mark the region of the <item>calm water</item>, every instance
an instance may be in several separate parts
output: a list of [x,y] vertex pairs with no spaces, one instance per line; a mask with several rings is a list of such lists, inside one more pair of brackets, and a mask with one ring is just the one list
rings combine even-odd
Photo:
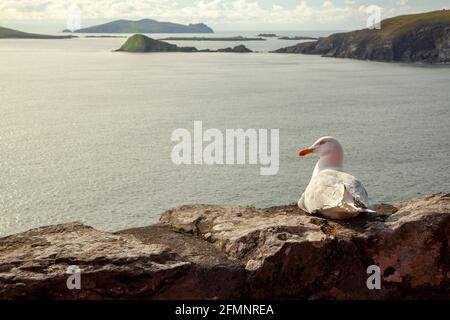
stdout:
[[[346,169],[363,181],[373,202],[389,202],[438,191],[450,191],[449,159],[450,155],[450,68],[416,66],[324,58],[312,56],[259,53],[248,54],[192,53],[134,54],[112,53],[126,39],[75,39],[71,40],[0,40],[0,236],[43,225],[73,221],[80,221],[104,230],[114,230],[153,223],[164,209],[188,203],[245,204],[268,206],[296,202],[308,182],[316,159],[300,159],[296,157],[299,147],[307,146],[320,136],[333,134],[344,144]],[[259,176],[259,166],[173,166],[170,156],[173,145],[169,137],[175,128],[193,129],[193,120],[203,120],[205,128],[280,128],[280,170],[277,176]],[[259,51],[272,50],[295,42],[272,39],[266,42],[246,42],[247,47]],[[183,43],[178,44],[209,48],[227,47],[234,43]]]

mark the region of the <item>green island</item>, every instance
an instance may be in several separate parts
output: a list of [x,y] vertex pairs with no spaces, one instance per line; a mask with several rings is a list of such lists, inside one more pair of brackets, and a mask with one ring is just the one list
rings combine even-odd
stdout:
[[69,39],[77,37],[75,36],[70,35],[60,36],[47,35],[28,33],[3,27],[0,27],[0,39]]
[[140,34],[136,34],[127,39],[127,41],[115,52],[145,53],[143,52],[227,52],[244,53],[253,52],[247,48],[243,45],[239,45],[232,48],[225,48],[216,50],[212,50],[208,49],[200,50],[194,47],[180,47],[174,44],[168,43],[164,41],[153,39],[144,35]]
[[128,38],[126,42],[122,45],[120,49],[115,51],[132,52],[176,52],[180,49],[178,46],[162,41],[150,38],[144,35],[137,34]]

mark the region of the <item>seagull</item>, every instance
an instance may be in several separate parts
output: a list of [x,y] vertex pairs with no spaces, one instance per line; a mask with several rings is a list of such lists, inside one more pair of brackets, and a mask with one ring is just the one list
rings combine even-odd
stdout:
[[343,171],[343,149],[340,143],[333,137],[327,136],[319,139],[311,146],[300,151],[298,156],[302,157],[312,154],[318,155],[319,159],[313,172],[312,177],[305,191],[298,202],[299,208],[310,214],[320,214],[328,218],[339,220],[354,218],[361,213],[375,213],[375,211],[368,209],[369,205],[367,192],[361,183],[353,176]]

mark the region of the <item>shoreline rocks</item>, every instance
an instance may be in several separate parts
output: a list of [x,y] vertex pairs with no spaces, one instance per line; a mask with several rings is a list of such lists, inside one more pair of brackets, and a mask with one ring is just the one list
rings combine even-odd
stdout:
[[[0,239],[0,299],[417,299],[450,299],[450,194],[440,193],[390,205],[375,206],[376,215],[366,214],[350,221],[334,221],[308,215],[293,205],[260,209],[249,206],[233,206],[192,205],[168,210],[162,214],[159,224],[112,233],[104,232],[76,223],[39,228]],[[81,290],[67,290],[65,269],[71,265],[77,265],[81,270]],[[377,264],[381,271],[381,290],[367,289],[367,267]]]

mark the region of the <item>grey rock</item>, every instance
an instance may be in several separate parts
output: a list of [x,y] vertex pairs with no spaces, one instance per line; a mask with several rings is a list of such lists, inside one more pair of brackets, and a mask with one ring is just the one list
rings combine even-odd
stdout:
[[[169,210],[162,214],[159,224],[112,233],[103,232],[77,223],[44,227],[0,239],[0,299],[247,299],[434,299],[450,299],[450,194],[440,193],[394,204],[374,206],[378,214],[365,214],[348,221],[333,221],[309,215],[292,205],[260,209],[248,206],[191,205]],[[69,265],[77,265],[81,268],[82,290],[68,290],[66,286],[66,270]],[[381,290],[369,290],[366,285],[369,265],[377,265],[381,270]]]
[[[251,207],[230,207],[201,205],[187,206],[165,212],[161,217],[162,222],[200,237],[207,235],[212,243],[231,258],[242,262],[247,272],[247,293],[250,298],[293,298],[362,299],[411,298],[449,298],[450,282],[449,246],[450,238],[450,194],[437,194],[396,204],[394,210],[389,205],[379,206],[380,212],[375,215],[366,214],[350,221],[338,222],[308,215],[294,205],[262,209]],[[378,265],[382,273],[382,290],[368,290],[366,283],[368,277],[367,268],[371,265]]]

